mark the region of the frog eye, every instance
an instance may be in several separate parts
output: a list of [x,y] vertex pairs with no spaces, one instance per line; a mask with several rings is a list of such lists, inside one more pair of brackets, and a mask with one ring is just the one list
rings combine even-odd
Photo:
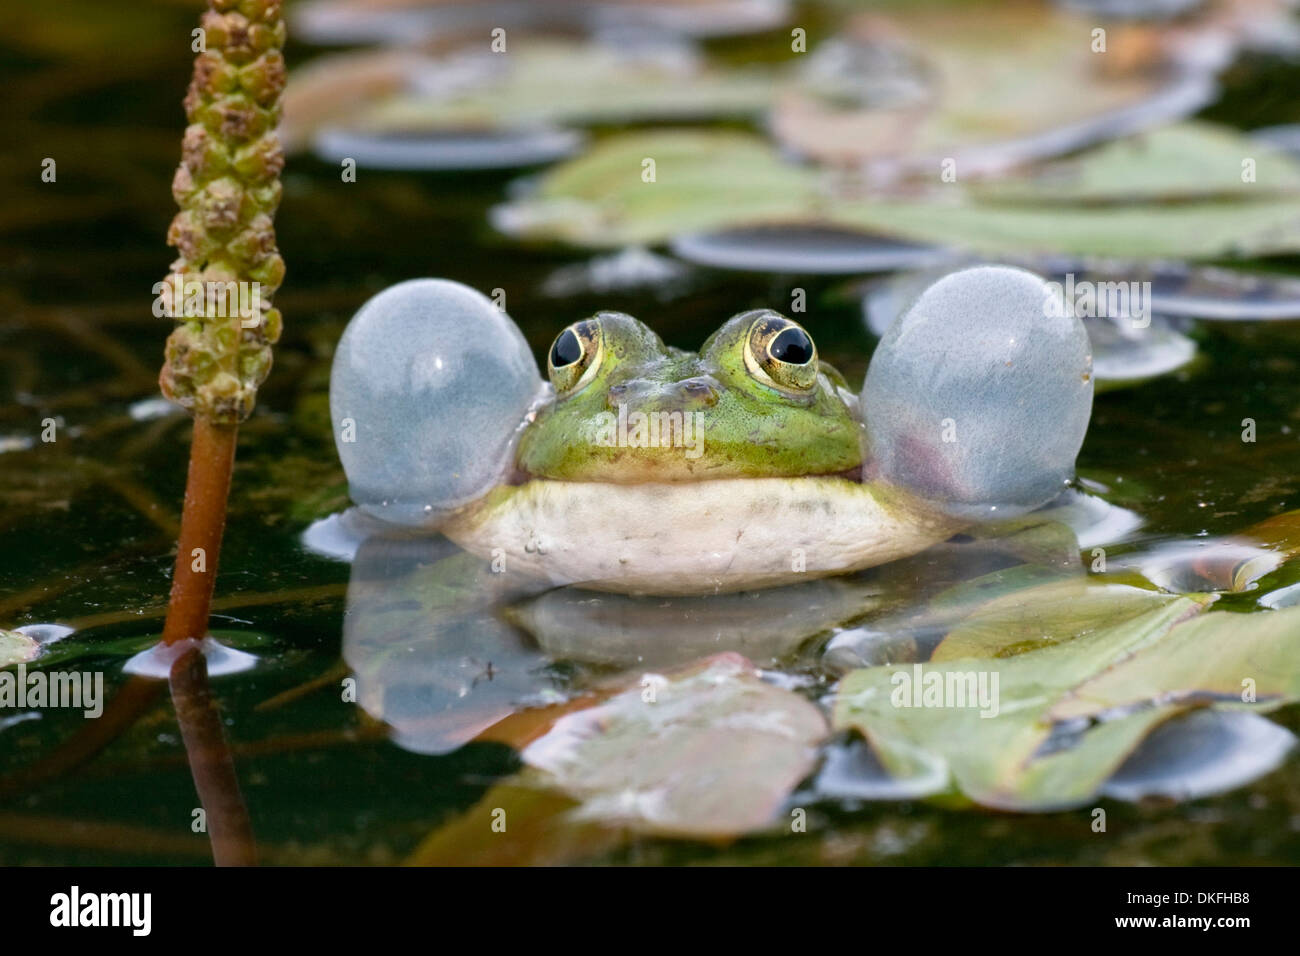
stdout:
[[569,326],[560,333],[554,341],[548,354],[548,374],[553,385],[558,393],[565,394],[576,391],[587,384],[593,376],[603,353],[599,325],[595,320],[585,320]]
[[751,326],[745,349],[745,362],[751,373],[765,384],[787,391],[806,392],[815,386],[819,370],[816,348],[810,336],[800,325],[776,313],[768,312],[759,316]]

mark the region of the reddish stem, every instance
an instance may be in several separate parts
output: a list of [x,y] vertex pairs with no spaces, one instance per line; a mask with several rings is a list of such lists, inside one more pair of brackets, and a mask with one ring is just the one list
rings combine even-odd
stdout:
[[177,556],[168,610],[162,640],[169,645],[188,638],[201,640],[206,636],[220,550],[226,517],[226,510],[236,445],[237,426],[216,424],[197,416],[194,426]]

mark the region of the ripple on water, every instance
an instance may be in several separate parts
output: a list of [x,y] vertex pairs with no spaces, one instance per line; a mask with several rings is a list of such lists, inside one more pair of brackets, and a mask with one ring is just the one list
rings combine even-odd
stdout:
[[[165,680],[169,678],[172,666],[179,657],[191,648],[193,641],[180,641],[173,645],[166,645],[161,642],[131,657],[123,666],[123,671],[129,675]],[[219,677],[250,671],[257,665],[259,658],[252,654],[225,646],[209,636],[204,638],[201,644],[209,677]]]
[[816,794],[826,798],[852,800],[901,800],[916,799],[943,792],[948,789],[949,774],[946,762],[940,757],[919,751],[914,755],[921,766],[915,775],[905,778],[893,777],[883,766],[865,741],[856,738],[846,743],[835,743],[827,748],[823,764],[815,779],[813,787]]
[[533,128],[478,131],[441,131],[377,132],[336,127],[322,129],[314,139],[314,151],[321,160],[336,164],[352,158],[360,168],[419,171],[480,170],[525,167],[559,160],[574,154],[586,139],[581,131],[541,126]]
[[922,268],[950,258],[950,254],[936,247],[871,236],[858,232],[810,224],[743,227],[715,232],[681,236],[670,242],[671,251],[681,258],[698,265],[734,270],[802,274],[838,274],[875,273]]
[[1202,709],[1167,721],[1152,732],[1103,787],[1102,794],[1129,802],[1153,797],[1189,801],[1241,787],[1278,767],[1296,742],[1294,734],[1264,717],[1249,712]]

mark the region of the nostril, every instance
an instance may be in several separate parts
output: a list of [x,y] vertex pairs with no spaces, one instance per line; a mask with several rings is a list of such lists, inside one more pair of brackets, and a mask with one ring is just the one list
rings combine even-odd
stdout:
[[703,401],[709,404],[717,402],[717,390],[711,382],[702,378],[685,379],[679,384],[679,388],[690,398]]

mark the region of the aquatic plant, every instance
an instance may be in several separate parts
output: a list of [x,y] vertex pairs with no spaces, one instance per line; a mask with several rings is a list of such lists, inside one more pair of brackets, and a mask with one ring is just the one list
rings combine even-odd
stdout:
[[200,798],[207,809],[215,862],[238,864],[255,862],[250,824],[197,642],[206,638],[239,424],[252,413],[257,389],[270,370],[272,345],[280,338],[281,315],[269,302],[286,270],[276,245],[273,217],[280,198],[283,154],[275,132],[287,73],[281,50],[286,39],[280,0],[211,0],[201,20],[200,47],[184,104],[189,124],[182,139],[182,159],[171,185],[180,210],[168,230],[168,242],[181,253],[162,292],[169,314],[182,320],[169,337],[159,383],[165,396],[191,413],[195,420],[175,570],[163,637],[164,646],[182,645],[175,660],[168,660],[172,695]]
[[[281,316],[269,299],[284,278],[284,264],[276,246],[273,217],[280,198],[283,155],[275,132],[286,71],[281,49],[286,38],[280,0],[211,0],[201,22],[206,48],[198,54],[184,104],[189,123],[182,141],[182,159],[171,186],[180,209],[168,230],[168,241],[180,254],[163,294],[172,314],[182,320],[168,339],[160,383],[164,395],[194,415],[195,425],[171,599],[163,637],[166,644],[205,635],[224,520],[238,425],[252,412],[257,389],[270,370],[272,347],[281,330]],[[230,283],[252,283],[254,309],[230,309],[210,293],[215,288],[228,289]]]

